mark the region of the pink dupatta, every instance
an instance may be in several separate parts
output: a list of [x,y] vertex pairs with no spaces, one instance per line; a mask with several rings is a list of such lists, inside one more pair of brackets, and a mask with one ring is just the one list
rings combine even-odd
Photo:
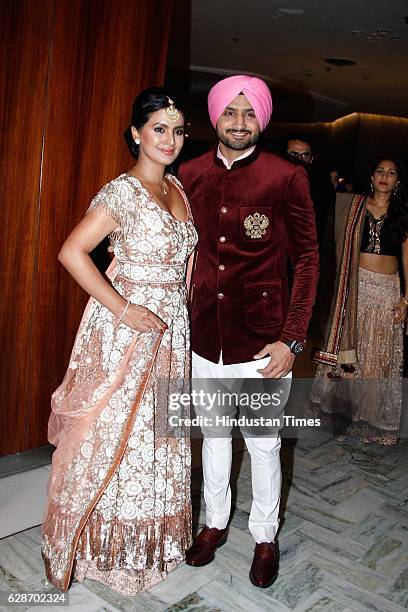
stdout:
[[[49,441],[57,447],[53,456],[52,471],[48,486],[48,499],[43,526],[43,547],[42,552],[48,580],[63,592],[69,588],[72,575],[76,550],[81,533],[89,517],[109,483],[124,454],[137,414],[164,332],[151,332],[147,340],[149,358],[142,360],[135,349],[140,334],[135,332],[114,373],[81,381],[75,379],[76,365],[72,357],[77,354],[79,341],[94,309],[101,306],[91,297],[86,307],[77,334],[69,366],[63,381],[52,397],[52,412],[49,423]],[[138,370],[138,378],[134,394],[134,401],[121,413],[122,422],[116,425],[111,457],[106,456],[106,440],[111,434],[103,419],[103,411],[119,387],[126,382],[126,372],[132,364]],[[106,272],[111,281],[115,271],[115,259]],[[95,464],[100,464],[102,459],[106,469],[95,470]],[[120,324],[116,322],[116,332]]]

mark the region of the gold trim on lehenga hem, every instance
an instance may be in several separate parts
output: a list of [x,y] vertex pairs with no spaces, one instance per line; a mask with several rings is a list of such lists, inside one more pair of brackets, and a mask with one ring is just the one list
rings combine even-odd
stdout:
[[77,558],[74,576],[79,581],[89,578],[99,580],[111,588],[128,595],[134,595],[162,580],[165,574],[179,565],[185,559],[185,552],[191,545],[191,508],[189,504],[182,512],[175,516],[125,523],[120,520],[114,520],[108,524],[103,517],[92,516],[83,530],[77,549]]

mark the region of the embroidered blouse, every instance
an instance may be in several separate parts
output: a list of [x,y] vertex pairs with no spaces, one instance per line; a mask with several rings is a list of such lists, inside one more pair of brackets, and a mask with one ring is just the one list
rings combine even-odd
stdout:
[[391,239],[388,235],[387,228],[389,221],[386,213],[377,219],[373,215],[367,208],[363,227],[360,250],[363,253],[372,253],[381,255],[398,256],[400,253],[400,245]]

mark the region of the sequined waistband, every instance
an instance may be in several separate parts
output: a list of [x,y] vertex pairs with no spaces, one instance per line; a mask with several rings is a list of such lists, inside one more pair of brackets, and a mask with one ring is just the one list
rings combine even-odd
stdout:
[[359,283],[370,284],[372,285],[386,288],[387,287],[399,286],[399,274],[398,272],[390,274],[377,272],[372,271],[362,267],[359,267]]
[[151,284],[155,285],[168,284],[179,284],[184,282],[185,278],[185,264],[161,265],[142,265],[127,263],[118,265],[117,271],[117,275],[131,282],[136,282],[142,284]]

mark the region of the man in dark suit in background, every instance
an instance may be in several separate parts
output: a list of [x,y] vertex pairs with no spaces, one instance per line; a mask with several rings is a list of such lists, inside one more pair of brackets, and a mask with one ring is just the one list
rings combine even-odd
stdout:
[[311,143],[304,137],[300,135],[289,136],[286,147],[285,157],[294,164],[303,166],[308,174],[311,194],[315,212],[316,226],[320,257],[320,275],[315,308],[314,308],[308,334],[315,346],[321,346],[324,339],[326,326],[330,315],[330,308],[335,288],[336,266],[334,235],[334,215],[336,191],[328,165],[320,163],[318,154],[316,161]]
[[[261,151],[256,145],[260,133],[268,124],[272,110],[272,99],[267,85],[258,78],[238,75],[218,82],[208,94],[209,114],[219,140],[218,148],[181,165],[179,175],[191,203],[199,238],[195,269],[193,273],[192,322],[193,378],[279,378],[290,375],[295,355],[302,351],[314,300],[318,274],[318,256],[313,207],[305,170],[273,154]],[[256,542],[255,553],[250,572],[251,583],[260,587],[269,586],[277,576],[279,555],[276,541],[281,485],[280,436],[255,436],[244,438],[251,457],[253,501],[248,527]],[[206,525],[187,554],[186,562],[197,567],[213,561],[216,549],[226,538],[231,502],[229,483],[232,457],[230,436],[209,437],[204,430],[203,451],[204,493],[206,504]],[[293,287],[289,298],[287,271],[288,255],[294,267]]]

